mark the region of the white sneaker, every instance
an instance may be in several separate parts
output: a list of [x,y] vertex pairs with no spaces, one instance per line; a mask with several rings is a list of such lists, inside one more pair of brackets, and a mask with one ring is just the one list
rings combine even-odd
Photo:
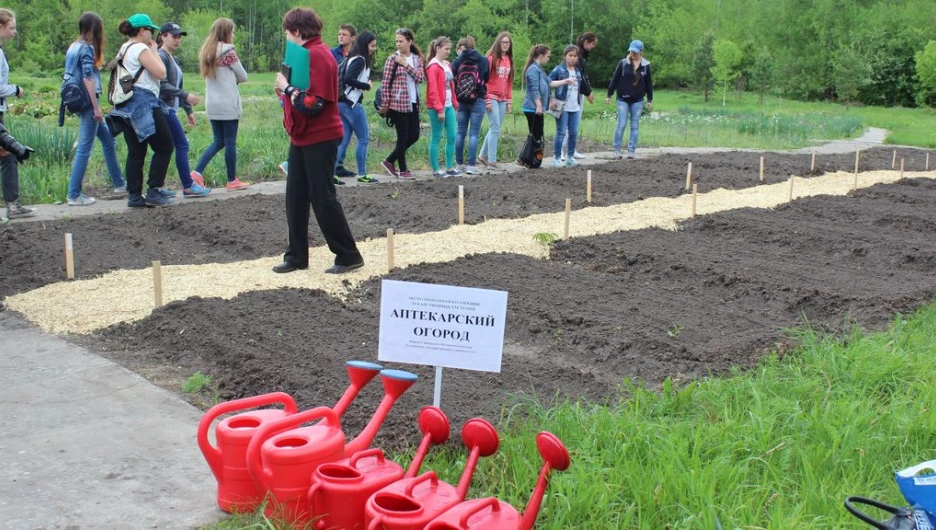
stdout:
[[67,204],[70,206],[87,206],[95,203],[96,200],[83,194],[81,194],[74,198],[67,198]]
[[553,167],[558,168],[558,167],[562,167],[564,163],[563,160],[565,159],[555,159],[554,157]]
[[465,171],[466,174],[473,175],[477,175],[481,174],[480,170],[479,169],[476,165],[468,165]]
[[578,159],[583,159],[587,156],[581,153],[576,150],[574,153],[573,158]]
[[626,157],[628,160],[632,160],[636,158],[634,153],[632,152],[628,152],[626,156]]

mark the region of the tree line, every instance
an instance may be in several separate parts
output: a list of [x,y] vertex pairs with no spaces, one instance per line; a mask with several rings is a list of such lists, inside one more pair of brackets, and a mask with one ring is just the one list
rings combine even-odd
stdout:
[[[588,63],[594,85],[605,86],[631,39],[641,39],[646,45],[645,57],[652,62],[656,87],[691,89],[723,99],[748,91],[799,99],[821,99],[875,105],[936,105],[936,2],[928,0],[635,0],[320,0],[313,5],[326,23],[323,38],[334,46],[339,24],[348,23],[377,33],[382,57],[391,52],[394,31],[402,26],[412,29],[423,47],[436,36],[475,36],[483,53],[500,30],[510,30],[514,40],[515,63],[521,66],[532,43],[545,43],[557,51],[587,30],[596,33],[600,40]],[[235,41],[244,64],[252,71],[277,70],[285,44],[280,22],[283,14],[296,3],[285,0],[138,0],[131,6],[116,0],[16,0],[7,5],[16,12],[19,36],[3,46],[14,72],[53,75],[62,72],[64,52],[75,37],[78,16],[85,10],[97,11],[105,20],[110,56],[122,40],[116,29],[120,20],[135,12],[145,12],[158,22],[177,21],[190,33],[178,55],[187,69],[195,70],[197,52],[214,18],[231,17],[238,25]]]

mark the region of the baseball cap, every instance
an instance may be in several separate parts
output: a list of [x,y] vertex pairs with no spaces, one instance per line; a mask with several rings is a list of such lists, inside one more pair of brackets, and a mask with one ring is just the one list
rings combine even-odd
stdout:
[[643,51],[644,47],[643,43],[639,40],[633,40],[630,44],[628,51],[631,52],[639,53]]
[[146,28],[150,29],[154,31],[159,31],[160,28],[154,24],[148,15],[140,13],[137,13],[128,18],[127,21],[133,28]]
[[184,31],[177,23],[171,22],[167,22],[159,29],[160,33],[165,34],[171,34],[177,36],[187,36],[187,32]]

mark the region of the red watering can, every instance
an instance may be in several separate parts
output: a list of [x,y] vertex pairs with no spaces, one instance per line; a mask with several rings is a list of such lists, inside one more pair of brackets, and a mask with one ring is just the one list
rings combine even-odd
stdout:
[[569,467],[570,459],[567,449],[556,436],[548,432],[541,432],[536,437],[537,448],[544,462],[539,474],[536,486],[522,517],[512,506],[493,497],[462,502],[435,519],[425,527],[425,530],[532,530],[548,483],[549,472],[553,469],[563,471]]
[[435,472],[431,471],[414,478],[407,478],[393,483],[377,492],[368,499],[365,509],[366,530],[421,530],[432,520],[464,499],[470,484],[479,456],[489,456],[495,453],[499,446],[499,437],[494,427],[488,421],[478,418],[467,421],[462,430],[462,437],[465,444],[471,451],[457,488],[439,480]]
[[[198,444],[218,483],[217,501],[220,508],[227,512],[253,512],[262,500],[263,494],[259,492],[247,469],[246,458],[247,446],[260,426],[296,413],[298,408],[292,397],[284,393],[278,392],[221,403],[210,409],[200,421],[197,433]],[[380,365],[362,361],[348,361],[346,367],[350,381],[349,386],[335,408],[343,412],[358,393],[381,369]],[[285,405],[283,410],[271,409],[255,410],[228,417],[218,424],[215,431],[216,447],[211,444],[209,433],[212,423],[224,414],[278,403]]]
[[[402,467],[391,461],[386,460],[381,449],[369,449],[354,454],[351,458],[319,466],[312,477],[312,485],[307,496],[311,517],[317,529],[363,530],[365,522],[364,512],[367,499],[375,492],[405,476]],[[422,408],[418,417],[418,425],[423,434],[422,441],[414,457],[411,469],[418,469],[430,445],[438,445],[448,440],[450,432],[449,421],[441,409],[431,406]]]
[[[268,517],[302,525],[309,520],[307,498],[313,472],[322,464],[337,461],[366,448],[371,442],[396,399],[418,379],[415,374],[397,370],[383,370],[380,372],[385,394],[376,412],[362,432],[345,446],[345,437],[337,413],[332,409],[320,407],[295,414],[261,426],[249,443],[246,456],[249,471],[261,491],[270,493],[272,497],[264,512]],[[304,427],[298,426],[315,420],[323,420],[313,425]]]

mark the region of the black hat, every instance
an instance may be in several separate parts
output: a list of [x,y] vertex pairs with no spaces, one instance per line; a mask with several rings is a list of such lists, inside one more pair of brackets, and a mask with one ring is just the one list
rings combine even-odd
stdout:
[[172,34],[178,36],[187,36],[187,32],[183,31],[181,27],[177,24],[173,22],[169,22],[160,27],[160,33],[165,34]]

